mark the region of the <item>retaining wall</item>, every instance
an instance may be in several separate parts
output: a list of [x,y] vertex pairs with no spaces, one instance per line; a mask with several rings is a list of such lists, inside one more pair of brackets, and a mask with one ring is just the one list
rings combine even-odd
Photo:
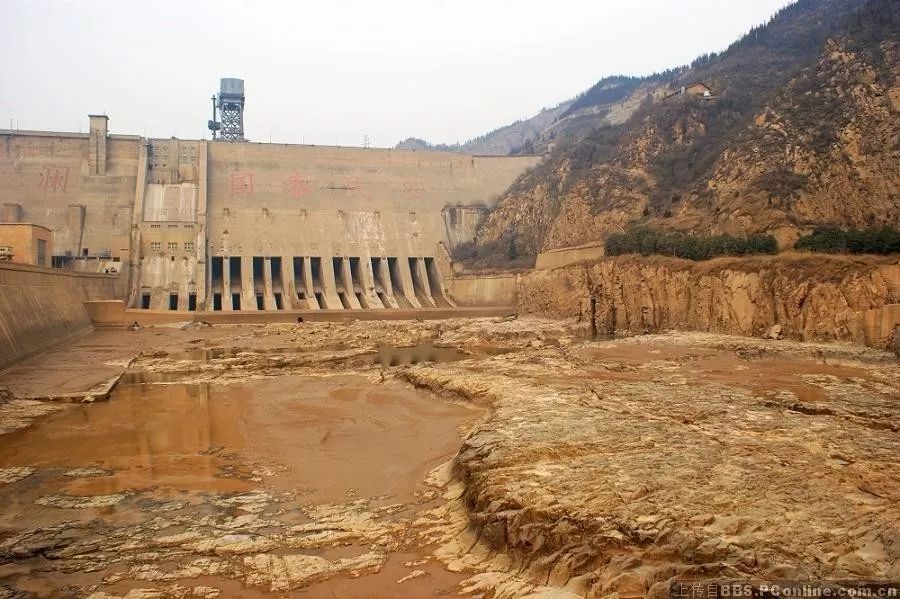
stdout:
[[601,242],[593,242],[580,246],[554,249],[539,253],[536,258],[535,267],[536,270],[544,270],[558,268],[569,265],[592,261],[596,261],[604,257],[605,253],[605,245]]
[[462,275],[457,273],[452,279],[447,281],[449,296],[460,306],[512,306],[516,304],[516,273],[499,273],[495,274]]
[[115,293],[117,277],[103,274],[79,273],[48,268],[0,262],[0,369],[12,363],[66,340],[82,335],[92,330],[91,320],[83,304],[84,300],[113,298]]

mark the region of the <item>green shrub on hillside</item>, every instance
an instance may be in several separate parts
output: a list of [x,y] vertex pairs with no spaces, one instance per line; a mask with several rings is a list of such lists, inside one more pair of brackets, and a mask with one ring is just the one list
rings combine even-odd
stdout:
[[777,242],[771,235],[757,235],[741,238],[725,234],[712,236],[695,236],[676,231],[662,231],[640,226],[631,228],[623,233],[610,235],[605,242],[606,255],[611,256],[626,254],[635,254],[650,255],[655,254],[673,256],[693,260],[706,260],[717,256],[730,255],[739,256],[753,254],[773,254],[777,252]]
[[816,252],[861,254],[865,253],[874,254],[883,254],[900,253],[900,230],[889,227],[878,227],[859,230],[854,228],[844,230],[836,227],[822,227],[816,229],[809,235],[800,238],[795,245],[796,249]]
[[514,237],[509,237],[482,243],[464,242],[451,249],[452,259],[472,269],[511,268],[529,268],[534,267],[535,255],[522,252],[518,246]]

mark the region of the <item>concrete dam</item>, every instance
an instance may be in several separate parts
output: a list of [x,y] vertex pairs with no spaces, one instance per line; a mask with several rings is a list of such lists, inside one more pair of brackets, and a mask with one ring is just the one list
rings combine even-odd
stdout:
[[438,152],[151,138],[108,134],[108,117],[93,115],[88,134],[0,130],[0,199],[3,205],[2,223],[28,223],[52,231],[52,265],[76,271],[116,274],[117,295],[129,309],[155,311],[256,311],[438,308],[492,301],[478,293],[453,294],[450,248],[471,238],[493,199],[541,158],[534,156],[476,156]]

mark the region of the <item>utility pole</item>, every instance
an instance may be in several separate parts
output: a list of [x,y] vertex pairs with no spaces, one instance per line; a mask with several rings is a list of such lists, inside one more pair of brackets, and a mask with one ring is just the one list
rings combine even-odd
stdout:
[[208,127],[212,134],[212,139],[215,140],[216,138],[216,133],[219,127],[219,124],[217,120],[216,107],[217,98],[214,93],[211,98],[212,104],[212,119],[208,123]]

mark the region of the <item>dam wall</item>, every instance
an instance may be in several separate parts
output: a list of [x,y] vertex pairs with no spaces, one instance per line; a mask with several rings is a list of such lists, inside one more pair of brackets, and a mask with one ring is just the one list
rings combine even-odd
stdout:
[[50,229],[53,236],[54,263],[87,272],[101,272],[110,269],[126,274],[120,281],[119,293],[124,294],[127,288],[127,259],[129,253],[140,138],[135,136],[110,136],[106,141],[106,168],[102,173],[91,169],[91,140],[89,134],[18,132],[0,132],[0,205],[2,212],[1,221],[39,224]]
[[877,258],[812,255],[785,255],[768,257],[721,258],[700,263],[665,257],[621,256],[600,261],[546,270],[536,270],[520,276],[517,292],[518,313],[556,317],[575,317],[591,324],[600,335],[637,334],[675,329],[713,332],[749,336],[762,336],[774,325],[781,325],[784,336],[804,341],[848,341],[886,349],[900,323],[897,267]]
[[111,299],[116,294],[117,277],[112,275],[70,272],[57,269],[0,262],[0,368],[58,343],[91,331],[92,324],[83,302],[89,300]]
[[182,311],[243,311],[452,308],[449,249],[471,239],[492,202],[523,172],[541,160],[536,156],[475,156],[442,152],[168,139],[155,139],[107,134],[107,117],[93,115],[88,134],[0,130],[0,198],[4,218],[43,225],[53,231],[55,265],[82,272],[117,273],[117,296],[131,309]]
[[382,149],[211,143],[208,147],[208,258],[212,263],[207,310],[441,308],[453,306],[445,285],[449,274],[448,246],[458,240],[472,240],[478,221],[470,215],[488,204],[537,158],[480,157],[438,152],[414,152]]

